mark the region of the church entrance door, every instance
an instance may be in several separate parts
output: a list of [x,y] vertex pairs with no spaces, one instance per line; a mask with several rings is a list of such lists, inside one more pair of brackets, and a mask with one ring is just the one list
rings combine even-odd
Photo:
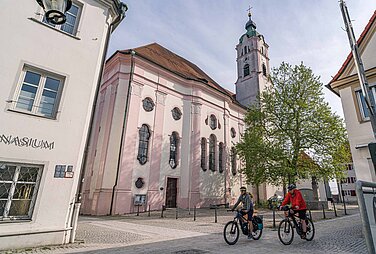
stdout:
[[166,198],[166,208],[176,208],[177,194],[177,178],[167,178]]

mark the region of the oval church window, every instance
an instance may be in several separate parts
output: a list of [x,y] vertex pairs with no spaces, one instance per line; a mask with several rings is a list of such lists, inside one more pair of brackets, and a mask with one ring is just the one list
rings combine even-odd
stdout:
[[145,111],[149,112],[153,110],[155,105],[153,101],[150,97],[146,97],[143,101],[143,107]]
[[182,115],[182,113],[179,108],[175,107],[172,111],[172,116],[174,120],[180,120]]

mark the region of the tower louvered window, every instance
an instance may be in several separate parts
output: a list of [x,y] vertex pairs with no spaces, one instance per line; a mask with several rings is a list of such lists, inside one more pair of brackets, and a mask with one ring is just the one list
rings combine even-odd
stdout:
[[243,71],[244,75],[244,77],[248,76],[250,73],[249,66],[247,63],[244,67]]
[[262,67],[262,71],[264,76],[267,76],[267,71],[266,66],[263,62]]

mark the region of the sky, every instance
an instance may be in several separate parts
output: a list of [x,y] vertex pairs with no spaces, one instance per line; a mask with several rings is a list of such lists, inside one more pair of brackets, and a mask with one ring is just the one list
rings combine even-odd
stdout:
[[[222,86],[234,92],[237,77],[235,48],[241,35],[246,31],[244,27],[248,19],[248,9],[251,5],[252,19],[256,24],[258,32],[264,35],[265,40],[269,47],[270,67],[278,67],[283,61],[294,65],[302,62],[313,70],[314,74],[321,77],[321,81],[325,86],[338,71],[349,53],[350,48],[338,2],[338,0],[168,0],[123,0],[129,7],[126,17],[111,37],[108,56],[112,55],[115,51],[133,48],[156,42],[197,65],[213,79]],[[361,34],[376,8],[376,0],[346,0],[356,38]],[[343,113],[340,98],[324,87],[325,98],[334,112],[343,117]]]

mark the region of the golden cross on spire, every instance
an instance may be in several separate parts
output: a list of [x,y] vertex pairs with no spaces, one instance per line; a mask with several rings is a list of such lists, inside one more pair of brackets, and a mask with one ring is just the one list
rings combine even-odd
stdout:
[[251,9],[254,8],[249,5],[249,8],[247,9],[248,13],[248,15],[250,18],[252,14],[251,13]]

